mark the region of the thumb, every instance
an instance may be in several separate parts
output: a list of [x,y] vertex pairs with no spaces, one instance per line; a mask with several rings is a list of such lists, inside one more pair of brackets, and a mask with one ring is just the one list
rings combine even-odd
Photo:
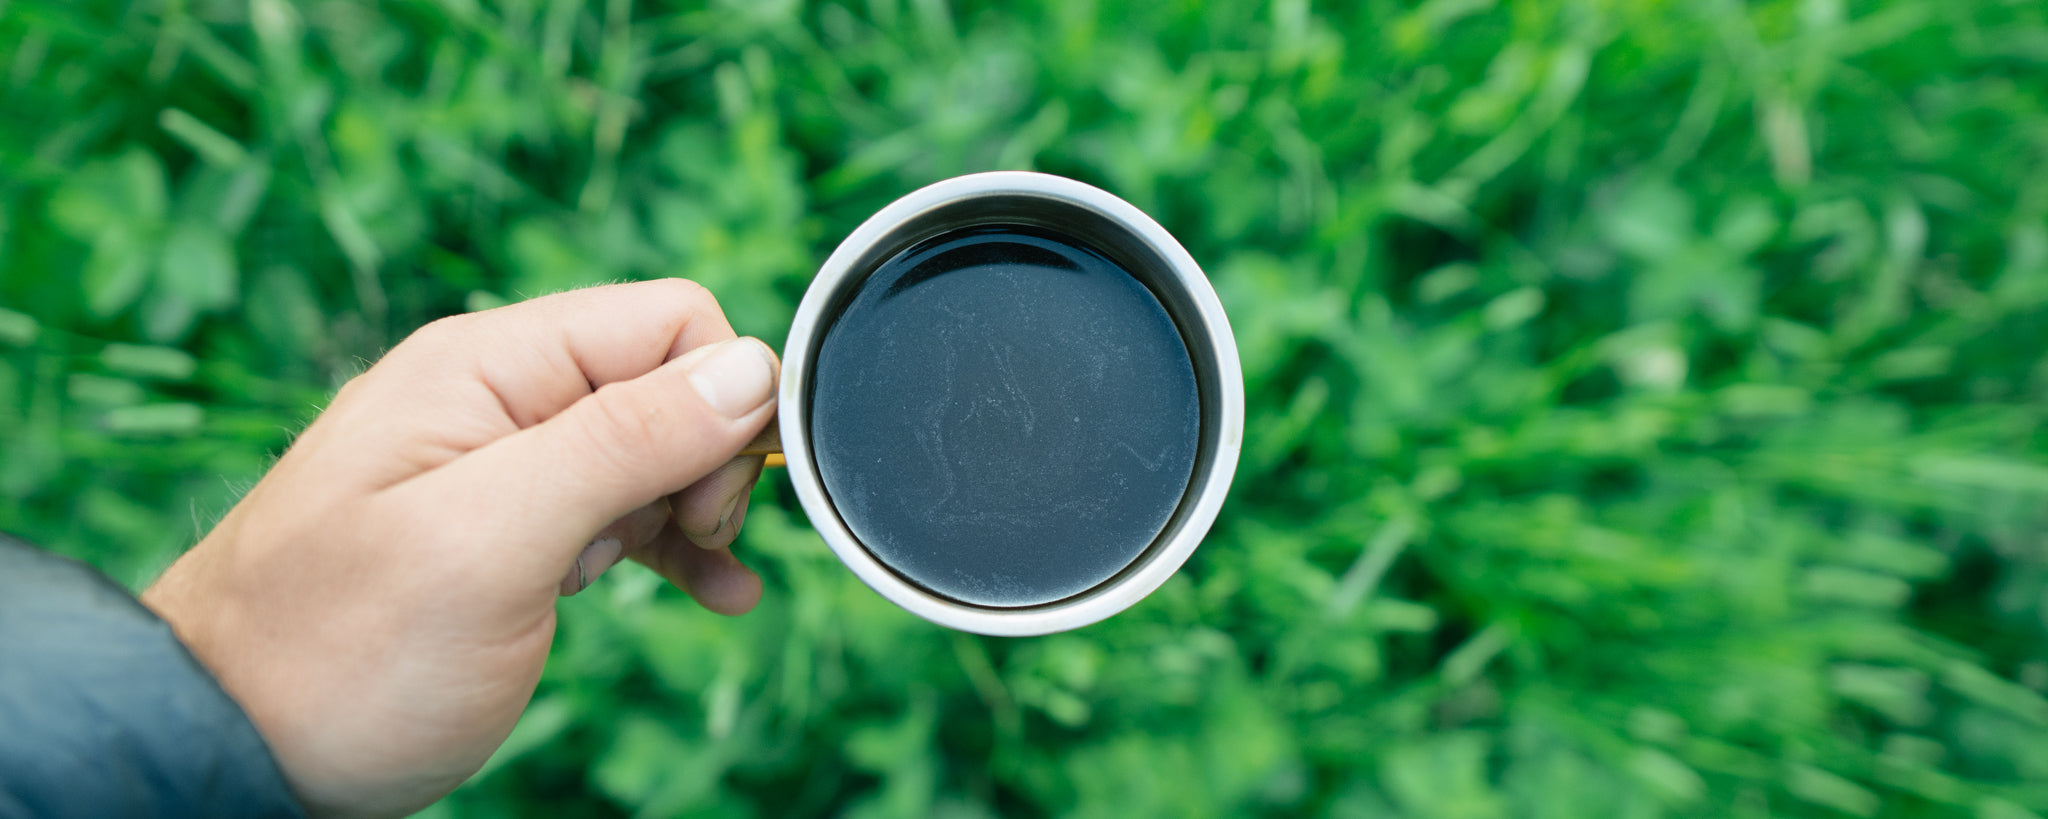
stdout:
[[423,502],[463,519],[487,521],[509,541],[530,547],[493,553],[491,562],[551,590],[595,532],[628,512],[689,486],[732,458],[773,417],[779,364],[773,352],[758,339],[738,338],[698,348],[638,377],[606,384],[548,419],[471,452],[414,480]]

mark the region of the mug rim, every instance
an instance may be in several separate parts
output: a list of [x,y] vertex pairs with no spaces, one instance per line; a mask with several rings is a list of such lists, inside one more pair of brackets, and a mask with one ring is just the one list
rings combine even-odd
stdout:
[[[1244,415],[1242,374],[1234,337],[1220,301],[1205,274],[1176,239],[1147,214],[1117,196],[1077,180],[1035,172],[997,170],[940,180],[902,196],[867,219],[841,242],[823,264],[799,303],[784,350],[778,396],[778,423],[789,476],[811,524],[840,559],[863,582],[887,600],[933,623],[964,631],[997,636],[1033,636],[1080,628],[1126,609],[1165,583],[1197,548],[1218,515],[1233,478],[1241,448]],[[813,363],[813,352],[831,323],[835,297],[852,278],[873,272],[857,269],[872,248],[913,219],[964,201],[999,196],[1037,197],[1093,212],[1136,238],[1166,263],[1163,272],[1193,303],[1201,328],[1182,327],[1182,333],[1203,332],[1213,348],[1213,377],[1219,385],[1220,406],[1214,407],[1220,432],[1205,469],[1199,462],[1177,507],[1187,510],[1164,543],[1156,540],[1119,573],[1078,595],[1049,603],[1017,608],[993,608],[959,602],[915,585],[881,562],[852,533],[829,498],[811,453],[806,389]],[[1205,362],[1190,349],[1190,361],[1200,372]]]

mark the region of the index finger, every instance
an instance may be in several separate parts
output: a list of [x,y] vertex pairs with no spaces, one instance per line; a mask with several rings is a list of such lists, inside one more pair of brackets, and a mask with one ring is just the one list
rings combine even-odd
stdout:
[[418,367],[472,376],[498,396],[510,418],[522,428],[544,421],[602,385],[636,378],[697,347],[736,337],[712,295],[702,285],[683,279],[662,279],[588,288],[546,296],[484,312],[444,320],[446,332],[428,332],[444,323],[434,323],[389,355],[402,371]]
[[[319,441],[325,428],[380,428],[384,432],[375,445],[343,455],[370,486],[381,488],[434,468],[500,438],[549,419],[605,384],[632,380],[695,348],[736,337],[712,295],[699,284],[681,279],[664,279],[589,288],[550,295],[492,310],[440,319],[415,332],[349,385],[303,439]],[[407,453],[405,458],[388,458],[390,451]]]

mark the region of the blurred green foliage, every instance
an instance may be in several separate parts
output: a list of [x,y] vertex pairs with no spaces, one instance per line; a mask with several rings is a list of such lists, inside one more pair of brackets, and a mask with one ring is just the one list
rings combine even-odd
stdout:
[[2048,7],[2034,0],[1625,0],[1361,2],[838,2],[5,0],[0,22],[0,524],[140,585],[201,534],[344,379],[431,317],[606,280],[685,275],[713,288],[740,329],[777,343],[816,262],[863,217],[914,186],[966,171],[1031,167],[1103,185],[1160,218],[1208,269],[1232,314],[1245,363],[1251,418],[1234,497],[1205,546],[1175,580],[1131,611],[1084,631],[1034,640],[979,639],[930,627],[880,600],[835,563],[778,480],[765,480],[739,547],[770,581],[760,612],[723,621],[634,570],[564,604],[558,649],[528,716],[483,774],[429,813],[439,816],[1946,816],[2008,819],[2048,813]]

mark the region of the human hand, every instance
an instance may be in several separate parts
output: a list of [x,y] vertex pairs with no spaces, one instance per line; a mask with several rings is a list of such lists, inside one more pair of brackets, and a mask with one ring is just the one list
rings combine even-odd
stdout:
[[399,815],[426,806],[473,774],[506,737],[533,693],[555,631],[557,595],[573,594],[624,555],[650,566],[715,612],[741,614],[758,602],[761,581],[729,553],[762,459],[733,457],[773,417],[777,362],[766,344],[736,337],[711,295],[686,280],[664,280],[586,289],[435,322],[413,334],[344,388],[276,464],[201,543],[176,562],[143,596],[250,714],[306,808],[316,815]]

